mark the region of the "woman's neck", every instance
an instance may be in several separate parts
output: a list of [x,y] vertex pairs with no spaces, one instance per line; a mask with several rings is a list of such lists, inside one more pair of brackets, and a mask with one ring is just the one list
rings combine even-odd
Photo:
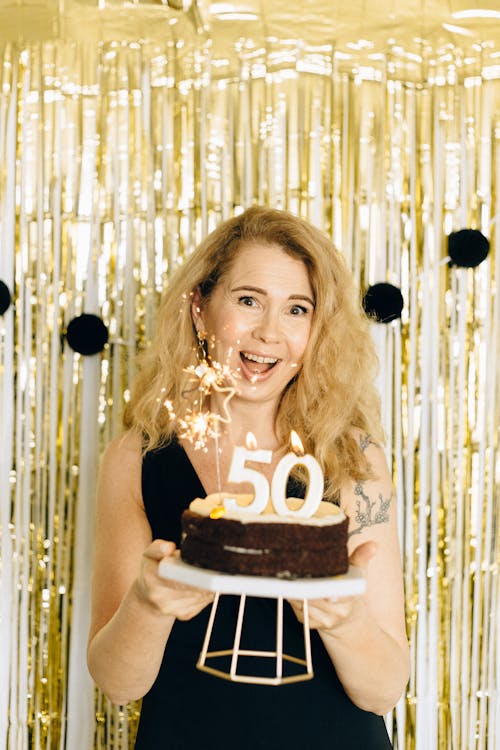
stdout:
[[[234,445],[245,445],[247,434],[252,432],[259,448],[276,450],[278,446],[275,431],[276,405],[272,403],[262,403],[240,402],[235,397],[229,404],[230,423],[221,423],[221,437]],[[221,404],[217,404],[217,397],[212,396],[211,410],[222,415]]]

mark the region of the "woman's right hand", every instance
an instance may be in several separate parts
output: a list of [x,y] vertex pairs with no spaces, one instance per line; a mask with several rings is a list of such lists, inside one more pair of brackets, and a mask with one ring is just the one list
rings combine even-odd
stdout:
[[173,616],[180,620],[188,620],[194,617],[208,605],[214,598],[214,593],[160,577],[158,573],[159,563],[166,558],[179,555],[174,542],[156,539],[145,550],[142,557],[140,574],[136,580],[134,586],[140,599],[161,614]]

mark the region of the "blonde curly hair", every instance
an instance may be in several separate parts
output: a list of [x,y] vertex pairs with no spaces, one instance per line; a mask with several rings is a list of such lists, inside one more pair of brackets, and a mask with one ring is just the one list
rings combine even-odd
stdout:
[[194,290],[198,288],[205,301],[229,268],[242,245],[263,244],[278,245],[288,254],[303,261],[307,269],[315,299],[315,309],[310,337],[300,371],[289,383],[282,394],[276,418],[276,436],[284,446],[293,427],[300,435],[306,450],[314,455],[322,467],[325,475],[325,499],[336,500],[342,483],[348,479],[361,480],[372,475],[361,444],[366,434],[376,441],[383,440],[378,396],[374,384],[378,361],[369,331],[369,322],[361,307],[359,293],[341,255],[325,234],[308,222],[286,211],[255,206],[221,224],[205,238],[173,276],[158,310],[156,332],[149,348],[140,355],[139,368],[124,415],[124,427],[139,431],[143,437],[145,451],[153,450],[168,441],[176,429],[164,405],[167,398],[172,404],[173,411],[180,414],[187,409],[186,394],[190,387],[184,368],[196,363],[197,338],[191,315],[191,299]]

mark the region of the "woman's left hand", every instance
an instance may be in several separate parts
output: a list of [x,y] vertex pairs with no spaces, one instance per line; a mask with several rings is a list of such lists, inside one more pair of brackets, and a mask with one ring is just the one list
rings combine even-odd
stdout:
[[[309,624],[310,628],[329,631],[347,622],[363,609],[362,595],[345,597],[312,599],[308,600]],[[363,576],[370,560],[377,552],[377,543],[370,541],[358,546],[349,557],[349,566],[358,568]],[[303,623],[303,600],[289,600],[290,604],[299,621]]]

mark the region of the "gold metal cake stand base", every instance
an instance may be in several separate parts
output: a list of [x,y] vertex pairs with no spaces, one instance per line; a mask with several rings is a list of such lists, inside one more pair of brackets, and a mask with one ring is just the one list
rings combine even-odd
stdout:
[[[280,685],[308,680],[313,677],[308,609],[307,599],[303,600],[304,659],[283,653],[283,597],[276,598],[277,610],[275,650],[267,651],[252,650],[240,648],[246,601],[246,594],[241,594],[235,633],[232,648],[216,651],[208,651],[216,616],[220,593],[216,592],[212,606],[202,649],[197,664],[198,669],[230,681],[237,682],[267,685]],[[238,671],[240,657],[265,657],[275,660],[275,676],[270,677],[245,674]],[[207,665],[208,659],[231,656],[229,671]],[[283,664],[285,660],[305,667],[302,672],[289,676],[283,676]]]

